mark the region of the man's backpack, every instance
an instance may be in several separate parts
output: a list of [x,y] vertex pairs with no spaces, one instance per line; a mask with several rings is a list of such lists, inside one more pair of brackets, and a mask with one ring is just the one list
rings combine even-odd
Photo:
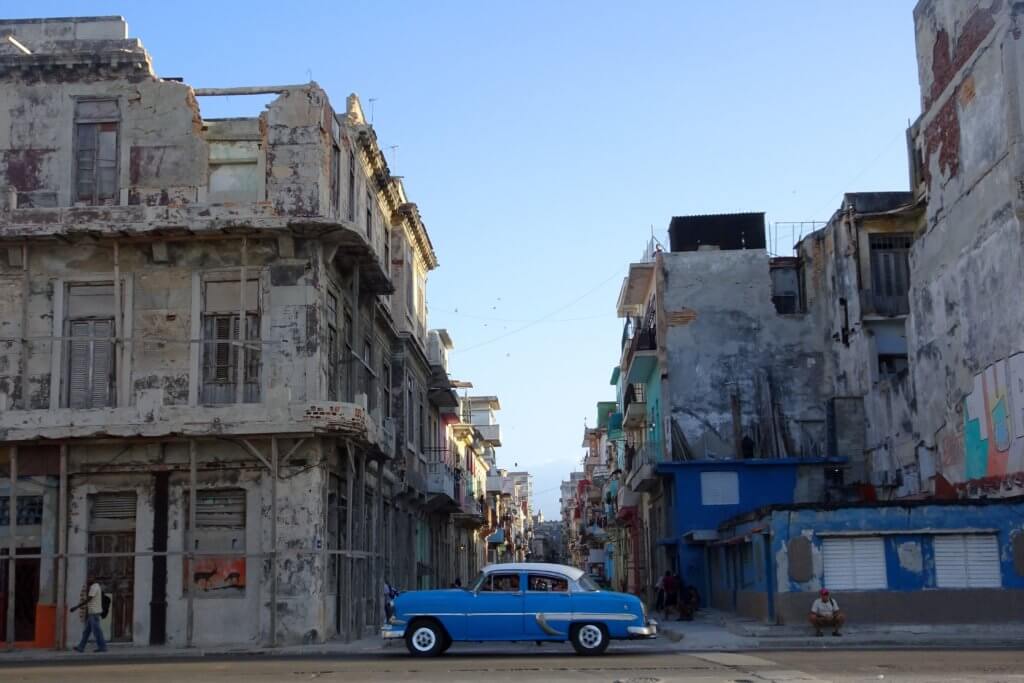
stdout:
[[101,618],[105,619],[109,615],[112,599],[110,595],[106,593],[102,593],[102,605]]

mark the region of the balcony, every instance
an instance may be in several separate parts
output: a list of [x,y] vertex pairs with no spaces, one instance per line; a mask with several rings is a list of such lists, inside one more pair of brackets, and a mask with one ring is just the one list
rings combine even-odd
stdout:
[[646,399],[646,385],[641,383],[635,383],[628,386],[623,398],[624,412],[623,428],[631,430],[646,430],[647,422]]
[[475,425],[475,427],[479,432],[483,440],[489,445],[493,447],[501,447],[500,426],[496,424],[482,424],[480,425]]
[[487,478],[486,489],[488,494],[501,494],[503,489],[503,478],[499,475],[488,475]]
[[655,488],[658,478],[656,471],[656,464],[662,460],[661,445],[656,442],[648,442],[634,449],[627,448],[627,468],[629,473],[626,480],[626,486],[637,492],[649,492]]
[[651,325],[636,332],[624,345],[621,365],[625,372],[625,382],[646,382],[657,365],[657,332],[655,326]]

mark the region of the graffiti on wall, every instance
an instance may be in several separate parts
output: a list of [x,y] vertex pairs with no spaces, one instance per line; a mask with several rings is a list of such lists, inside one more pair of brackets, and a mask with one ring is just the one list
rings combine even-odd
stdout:
[[952,483],[1004,476],[1024,471],[1024,353],[1020,353],[994,363],[975,376],[972,391],[963,400],[963,430],[956,433],[943,429],[937,437],[942,472],[946,479]]

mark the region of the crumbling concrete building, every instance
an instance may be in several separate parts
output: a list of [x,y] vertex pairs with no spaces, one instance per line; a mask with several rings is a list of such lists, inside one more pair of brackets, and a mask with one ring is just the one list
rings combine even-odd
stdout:
[[[426,513],[424,396],[430,389],[425,296],[426,273],[438,264],[419,212],[387,165],[355,95],[338,110],[317,84],[203,90],[157,76],[146,51],[119,17],[0,21],[0,504],[0,544],[19,559],[0,568],[5,599],[1,639],[62,647],[79,622],[66,616],[89,576],[98,578],[114,598],[106,629],[114,641],[175,646],[313,642],[336,636],[358,637],[382,621],[382,580],[407,588],[426,580],[409,548],[431,543],[415,537]],[[204,96],[274,94],[265,111],[247,118],[203,119],[199,103]]]

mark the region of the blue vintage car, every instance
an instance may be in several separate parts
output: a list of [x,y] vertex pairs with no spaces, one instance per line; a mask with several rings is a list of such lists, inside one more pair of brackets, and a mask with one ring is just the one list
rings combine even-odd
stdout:
[[413,656],[436,656],[442,654],[456,641],[570,641],[578,654],[589,655],[604,653],[611,639],[655,638],[657,634],[657,623],[648,619],[643,603],[635,596],[602,590],[581,570],[563,565],[534,563],[490,564],[465,588],[408,592],[399,595],[394,604],[394,613],[382,630],[384,639],[404,639],[408,650]]

